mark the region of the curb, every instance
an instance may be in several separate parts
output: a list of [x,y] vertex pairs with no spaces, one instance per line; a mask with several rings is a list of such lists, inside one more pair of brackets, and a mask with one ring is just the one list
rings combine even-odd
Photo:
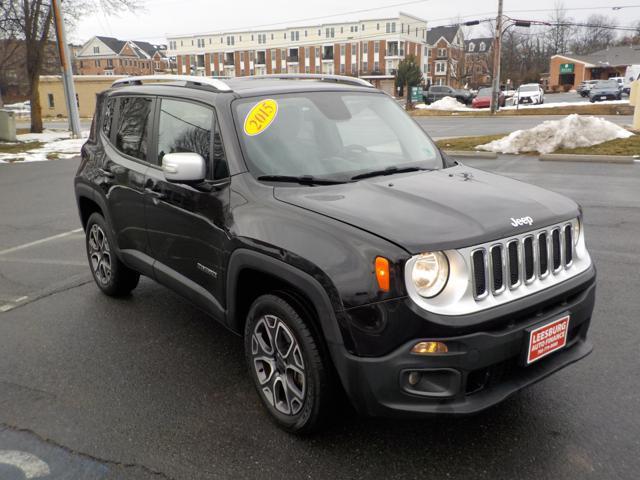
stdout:
[[540,161],[550,161],[573,162],[602,163],[631,164],[635,164],[635,158],[631,156],[600,155],[590,155],[568,154],[542,154],[538,157]]
[[463,157],[483,159],[497,159],[498,154],[494,152],[478,151],[464,151],[448,150],[444,150],[445,154],[456,157]]

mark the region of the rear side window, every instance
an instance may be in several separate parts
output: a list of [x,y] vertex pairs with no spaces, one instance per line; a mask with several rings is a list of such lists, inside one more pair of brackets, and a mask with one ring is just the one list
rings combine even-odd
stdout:
[[106,137],[110,139],[112,123],[115,107],[115,99],[112,97],[105,100],[102,110],[102,130]]
[[147,161],[150,115],[152,100],[146,97],[121,97],[120,102],[115,146],[121,152],[125,154],[144,161]]
[[211,108],[189,102],[167,99],[162,99],[159,121],[158,144],[158,157],[161,162],[165,154],[187,152],[199,153],[205,160],[207,165],[207,179],[225,178],[228,174],[221,137],[215,123],[214,113]]

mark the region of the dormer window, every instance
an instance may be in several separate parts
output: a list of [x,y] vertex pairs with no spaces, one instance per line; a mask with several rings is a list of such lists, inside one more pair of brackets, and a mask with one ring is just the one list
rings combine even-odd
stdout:
[[479,48],[479,49],[481,52],[486,50],[486,44],[483,42],[481,42]]
[[472,42],[470,42],[468,47],[468,51],[471,52],[473,52],[475,49],[475,44]]

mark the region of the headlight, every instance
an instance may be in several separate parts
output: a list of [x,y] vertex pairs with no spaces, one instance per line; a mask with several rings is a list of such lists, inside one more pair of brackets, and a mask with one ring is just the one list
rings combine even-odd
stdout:
[[418,256],[413,266],[411,276],[413,284],[418,294],[425,298],[431,298],[439,294],[443,289],[447,282],[449,274],[449,266],[447,258],[443,252],[430,252],[424,253]]
[[573,221],[573,237],[574,245],[577,245],[579,241],[582,230],[581,219],[579,216],[574,223]]

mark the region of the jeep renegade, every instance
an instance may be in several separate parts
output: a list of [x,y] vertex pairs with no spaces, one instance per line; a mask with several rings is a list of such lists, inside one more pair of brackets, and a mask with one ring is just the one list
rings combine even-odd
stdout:
[[123,78],[98,97],[95,116],[75,180],[75,192],[86,239],[88,260],[97,285],[106,295],[129,295],[143,274],[182,295],[244,339],[247,366],[260,399],[277,424],[292,432],[310,431],[332,415],[335,397],[344,391],[358,412],[371,415],[471,414],[498,403],[515,392],[586,356],[593,348],[586,338],[594,304],[596,272],[586,248],[580,206],[562,195],[457,163],[446,157],[392,98],[360,79],[327,75],[283,75],[223,80],[199,77],[164,76]]

